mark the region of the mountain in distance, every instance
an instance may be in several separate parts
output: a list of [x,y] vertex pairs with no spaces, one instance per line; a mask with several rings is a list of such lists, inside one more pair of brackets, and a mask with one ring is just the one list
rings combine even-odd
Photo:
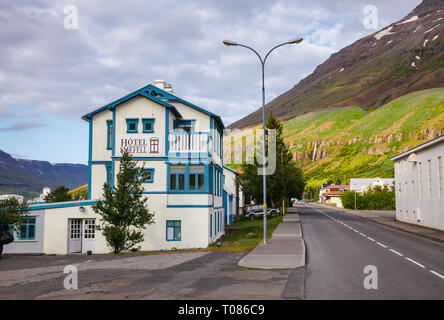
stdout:
[[[302,167],[309,190],[316,190],[324,183],[332,182],[340,184],[348,184],[351,178],[394,178],[394,165],[391,158],[396,155],[425,142],[444,134],[444,87],[413,92],[398,98],[380,108],[371,111],[358,107],[334,107],[308,113],[283,122],[283,136],[285,143],[289,147],[295,161]],[[234,143],[234,155],[246,150],[242,142],[243,136],[253,135],[254,130],[241,130],[224,139],[224,159],[228,160],[232,151],[230,147]],[[250,128],[261,130],[261,124]],[[232,167],[238,167],[238,164],[231,165],[226,161],[224,162]]]
[[[303,114],[332,107],[358,106],[366,110],[372,110],[408,93],[425,89],[444,87],[444,0],[425,0],[404,18],[371,35],[364,37],[334,54],[327,60],[316,68],[313,73],[301,81],[290,90],[276,98],[266,105],[266,114],[272,113],[282,120],[290,119]],[[262,121],[262,111],[259,109],[251,114],[231,124],[229,128],[243,128],[253,126]]]
[[0,149],[0,194],[12,193],[24,195],[27,199],[35,197],[42,192],[43,187],[49,187],[53,189],[57,186],[64,185],[70,189],[85,185],[88,181],[88,166],[80,164],[71,164],[67,163],[53,164],[47,161],[43,161],[22,159],[17,159]]

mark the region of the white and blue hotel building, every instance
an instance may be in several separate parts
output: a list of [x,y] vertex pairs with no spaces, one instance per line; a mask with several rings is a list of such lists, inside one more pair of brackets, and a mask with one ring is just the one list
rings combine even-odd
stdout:
[[100,220],[100,216],[93,212],[91,205],[102,198],[104,182],[115,185],[122,152],[127,150],[138,164],[145,167],[144,196],[148,197],[148,209],[154,213],[154,224],[146,226],[144,242],[140,244],[143,251],[194,248],[204,248],[224,234],[224,227],[231,222],[236,210],[236,194],[232,183],[224,184],[225,176],[232,182],[237,172],[223,166],[223,134],[224,124],[219,116],[174,95],[170,86],[162,80],[158,80],[102,107],[83,116],[89,125],[89,151],[88,155],[89,187],[88,199],[84,201],[32,205],[30,216],[35,224],[25,238],[16,234],[16,241],[5,247],[5,253],[30,253],[63,254],[79,252],[107,253],[111,251],[101,233],[95,230],[95,226]]

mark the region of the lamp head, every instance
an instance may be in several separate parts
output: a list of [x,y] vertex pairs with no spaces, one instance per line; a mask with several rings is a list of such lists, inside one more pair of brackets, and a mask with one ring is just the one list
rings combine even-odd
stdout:
[[239,45],[235,42],[230,40],[224,40],[223,43],[224,45],[229,46],[234,46]]
[[299,38],[296,38],[292,40],[288,41],[288,44],[300,44],[303,40],[303,38],[301,37],[297,37]]

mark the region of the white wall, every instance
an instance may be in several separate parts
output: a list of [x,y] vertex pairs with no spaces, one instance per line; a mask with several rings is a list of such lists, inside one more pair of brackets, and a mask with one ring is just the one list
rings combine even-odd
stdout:
[[[444,153],[444,143],[440,143],[416,152],[417,162],[409,162],[407,157],[402,158],[395,161],[395,180],[396,202],[396,216],[397,220],[437,229],[444,230],[444,183],[443,179]],[[441,156],[441,169],[439,170],[438,160]]]

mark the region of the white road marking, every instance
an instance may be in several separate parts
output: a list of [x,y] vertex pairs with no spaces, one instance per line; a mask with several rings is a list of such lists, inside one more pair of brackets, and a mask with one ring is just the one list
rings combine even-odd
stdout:
[[[346,224],[339,220],[334,218],[327,214],[316,208],[314,209],[321,213],[333,220],[340,223],[346,227],[360,234],[368,239],[373,242],[375,242],[380,246],[400,256],[404,256],[403,254],[392,249],[387,247],[386,245],[376,241],[372,238],[367,236],[359,231]],[[429,269],[420,263],[414,260],[407,257],[405,257],[405,259],[419,266],[420,267],[425,269],[429,271],[433,274],[444,280],[444,276],[437,272]]]
[[430,272],[436,275],[442,279],[444,279],[444,276],[432,270],[429,270]]
[[379,242],[377,242],[377,244],[385,248],[387,248],[387,246]]
[[388,250],[400,256],[402,256],[404,255],[392,249],[390,249]]
[[414,260],[407,257],[406,258],[407,260],[423,268],[425,268],[425,266],[419,263]]

